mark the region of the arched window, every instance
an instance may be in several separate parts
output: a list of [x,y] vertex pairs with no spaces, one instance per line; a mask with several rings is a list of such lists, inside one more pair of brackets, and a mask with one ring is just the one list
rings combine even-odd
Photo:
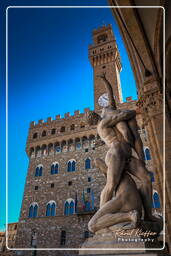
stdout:
[[74,151],[75,147],[74,148],[74,143],[72,139],[71,138],[68,142],[68,150],[70,151]]
[[38,135],[37,132],[33,134],[33,139],[37,138]]
[[92,147],[94,147],[95,141],[95,136],[94,135],[90,135],[89,138],[91,148]]
[[39,176],[39,167],[36,167],[35,176]]
[[56,141],[55,146],[55,152],[57,153],[61,152],[61,147],[58,141],[57,143]]
[[72,200],[70,203],[70,210],[69,215],[73,215],[74,213],[74,202]]
[[60,132],[65,132],[65,127],[63,127],[65,126],[61,127]]
[[75,171],[76,166],[76,162],[74,161],[72,161],[72,172]]
[[80,150],[81,149],[81,145],[80,138],[76,138],[75,140],[76,150]]
[[43,166],[42,165],[38,165],[36,168],[35,173],[35,177],[42,176],[43,168]]
[[52,143],[51,142],[48,146],[48,154],[51,155],[54,153],[54,148]]
[[149,148],[146,148],[145,151],[145,160],[151,160],[151,157]]
[[74,160],[70,160],[68,161],[67,170],[68,172],[72,172],[76,170],[76,161]]
[[42,176],[42,172],[43,168],[42,165],[39,169],[39,176]]
[[56,129],[54,127],[51,131],[51,133],[52,135],[56,133]]
[[69,215],[69,204],[66,200],[64,208],[64,215]]
[[154,173],[152,172],[148,172],[150,176],[151,180],[151,182],[154,182],[155,181],[154,177]]
[[56,211],[56,207],[55,203],[52,203],[51,208],[51,216],[55,216],[56,212],[54,211]]
[[57,174],[59,170],[59,164],[57,163],[53,163],[51,166],[51,172],[52,176],[53,174]]
[[67,152],[68,149],[66,141],[62,141],[61,144],[61,151],[63,152]]
[[68,166],[67,171],[70,172],[72,171],[72,167],[71,162],[70,160],[68,163]]
[[60,243],[61,245],[65,245],[66,241],[66,231],[62,230],[61,233],[61,239]]
[[29,155],[31,158],[35,156],[34,152],[34,148],[32,148],[34,147],[30,148],[29,153]]
[[46,136],[46,132],[45,129],[42,133],[42,137]]
[[153,194],[153,200],[154,208],[160,208],[160,201],[159,196],[156,190]]
[[75,124],[73,124],[70,126],[70,130],[75,130]]
[[37,217],[38,210],[38,206],[37,203],[34,207],[33,212],[33,217]]
[[82,138],[83,148],[88,148],[89,146],[89,141],[87,137],[85,136]]
[[91,167],[91,161],[88,157],[85,161],[85,169],[90,169]]
[[43,144],[41,148],[42,148],[42,155],[45,156],[47,155],[47,145]]
[[46,216],[50,216],[51,206],[48,202],[46,209]]
[[41,150],[40,146],[37,146],[36,149],[36,157],[41,157]]
[[54,201],[50,201],[47,205],[46,210],[46,216],[55,216],[56,214],[56,203]]
[[30,218],[37,217],[38,211],[38,204],[36,203],[32,203],[30,206],[29,210],[29,214],[28,217]]
[[27,217],[32,218],[33,216],[33,208],[34,210],[33,205],[31,205],[29,209],[29,216]]
[[68,199],[65,201],[64,210],[64,215],[73,215],[75,212],[75,204],[73,199]]

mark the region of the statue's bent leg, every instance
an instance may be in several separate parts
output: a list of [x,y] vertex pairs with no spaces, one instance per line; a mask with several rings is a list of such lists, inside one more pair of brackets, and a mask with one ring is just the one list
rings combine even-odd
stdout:
[[97,223],[99,219],[103,218],[103,216],[104,216],[111,213],[112,214],[120,211],[120,210],[122,206],[122,199],[120,198],[115,198],[111,200],[106,203],[103,207],[99,209],[96,213],[91,219],[88,224],[89,229],[91,232],[95,232],[93,231],[94,229],[94,225],[96,225],[96,223]]
[[138,213],[136,210],[132,210],[134,211],[116,213],[112,214],[113,213],[109,213],[101,217],[95,222],[90,224],[89,226],[89,230],[92,232],[96,232],[100,230],[105,228],[109,228],[111,231],[116,228],[115,225],[119,223],[122,223],[126,222],[125,227],[123,223],[123,230],[124,229],[132,229],[137,227],[137,225],[139,217]]
[[152,185],[150,177],[148,174],[148,172],[143,163],[139,160],[133,157],[132,157],[130,162],[129,165],[129,170],[140,182],[140,186],[139,190],[141,197],[143,205],[145,211],[145,215],[144,218],[152,220],[152,207],[151,209],[152,203]]
[[125,159],[122,153],[121,152],[114,154],[108,152],[105,161],[108,168],[107,171],[107,181],[105,186],[101,194],[100,201],[100,208],[107,202],[112,199],[113,195],[113,192],[117,190],[116,189],[119,184],[122,173],[125,166]]

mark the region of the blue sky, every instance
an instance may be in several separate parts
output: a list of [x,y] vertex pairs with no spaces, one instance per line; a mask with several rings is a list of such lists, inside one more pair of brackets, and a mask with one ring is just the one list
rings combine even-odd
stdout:
[[[8,222],[14,222],[18,220],[24,188],[28,165],[28,160],[25,150],[26,143],[29,125],[32,120],[37,121],[42,118],[45,119],[50,116],[54,119],[57,114],[63,115],[67,112],[73,112],[79,109],[82,113],[84,108],[89,107],[93,110],[93,71],[88,59],[88,45],[92,43],[92,30],[104,24],[112,24],[113,29],[121,56],[121,60],[123,67],[121,74],[121,82],[124,99],[129,96],[133,96],[136,99],[135,81],[123,43],[110,9],[100,8],[86,8],[48,9],[18,8],[16,9],[9,9],[9,38],[8,42],[9,52],[9,82],[8,86],[9,90],[8,104],[9,112],[8,127],[9,125],[8,138],[8,145],[9,201],[9,218]],[[0,177],[0,190],[1,194],[0,215],[0,229],[4,229],[5,219],[5,9],[7,6],[20,5],[63,5],[65,1],[51,0],[26,0],[24,1],[19,0],[15,1],[2,1],[0,6],[1,36],[3,40],[0,51],[1,57],[0,86],[1,84],[0,102],[1,106],[0,110],[1,122],[0,127],[1,137],[0,150],[1,154],[0,163],[1,170]],[[66,0],[64,5],[69,6],[78,5],[95,5],[107,6],[107,0],[96,1]]]

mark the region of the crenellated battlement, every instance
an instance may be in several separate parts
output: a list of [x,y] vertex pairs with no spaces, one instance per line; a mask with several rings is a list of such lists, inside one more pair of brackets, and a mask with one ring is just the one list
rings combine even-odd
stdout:
[[43,120],[43,119],[38,120],[38,123],[37,123],[34,121],[33,120],[30,124],[30,128],[32,128],[42,125],[42,124],[45,125],[59,121],[66,121],[67,119],[71,120],[69,119],[74,119],[80,117],[78,116],[82,116],[89,111],[90,111],[90,108],[85,108],[83,113],[80,113],[80,110],[78,110],[74,111],[74,115],[71,115],[70,112],[65,113],[63,118],[62,116],[61,118],[61,115],[56,115],[56,117],[54,120],[52,117],[48,117],[47,120]]
[[[74,111],[74,115],[71,115],[70,112],[65,113],[63,118],[62,116],[61,118],[61,115],[57,114],[54,120],[52,117],[49,117],[45,120],[41,119],[36,123],[35,121],[31,121],[30,124],[30,128],[34,128],[42,125],[47,125],[55,122],[55,123],[59,121],[62,122],[60,121],[65,121],[74,119],[79,117],[83,117],[85,113],[89,112],[90,110],[90,108],[85,108],[83,113],[80,113],[80,110],[78,110]],[[127,97],[126,100],[127,101],[123,103],[118,105],[119,108],[125,108],[126,105],[132,103],[132,104],[136,102],[136,101],[131,98],[133,97]]]
[[111,24],[106,25],[108,26],[104,25],[103,26],[93,30],[93,35],[96,35],[100,33],[105,32],[109,29],[110,30],[112,30],[112,28]]

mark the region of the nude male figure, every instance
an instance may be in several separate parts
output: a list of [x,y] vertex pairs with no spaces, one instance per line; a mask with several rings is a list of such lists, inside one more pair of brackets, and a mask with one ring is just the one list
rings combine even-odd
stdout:
[[101,118],[98,114],[91,112],[87,117],[87,121],[91,124],[97,124],[97,130],[99,135],[108,147],[109,149],[106,155],[105,162],[107,166],[107,181],[105,186],[101,194],[100,208],[107,202],[112,199],[114,190],[116,192],[117,187],[120,183],[122,174],[126,165],[128,166],[129,172],[135,176],[140,182],[140,193],[145,213],[144,218],[146,220],[157,220],[152,214],[151,206],[152,198],[152,187],[150,177],[146,168],[145,169],[144,156],[142,142],[138,133],[137,125],[135,117],[136,116],[136,112],[132,110],[117,110],[111,85],[110,84],[104,74],[100,76],[103,80],[105,84],[108,94],[109,100],[109,104],[107,108],[103,108]]

